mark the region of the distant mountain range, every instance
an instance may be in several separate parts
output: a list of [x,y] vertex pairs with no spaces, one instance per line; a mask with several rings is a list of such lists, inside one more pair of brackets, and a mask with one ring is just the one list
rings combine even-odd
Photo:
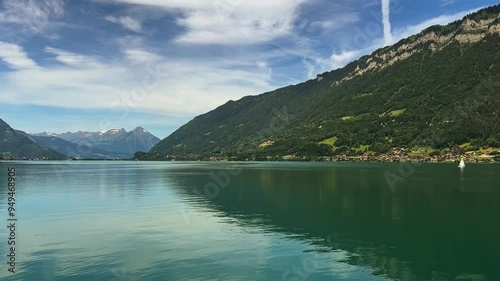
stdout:
[[436,25],[391,46],[382,48],[349,64],[343,68],[318,75],[316,79],[256,96],[248,96],[236,101],[230,101],[214,110],[193,119],[152,148],[149,154],[142,154],[136,159],[149,160],[158,160],[175,158],[204,159],[215,157],[234,159],[312,159],[340,155],[380,155],[398,147],[421,148],[430,154],[437,153],[446,153],[446,149],[455,148],[476,150],[482,147],[500,148],[500,6],[496,5],[466,16],[462,19],[444,26]]
[[19,134],[5,122],[0,118],[0,159],[46,159],[59,160],[66,159],[67,157],[48,148],[45,148],[38,145],[25,135]]
[[81,145],[71,142],[65,140],[61,138],[53,136],[41,136],[31,135],[25,132],[16,130],[17,133],[25,136],[37,144],[42,147],[49,148],[61,154],[63,154],[71,158],[82,159],[126,159],[130,158],[130,153],[122,153],[112,152],[93,147],[89,145]]
[[134,153],[139,151],[146,152],[161,140],[150,133],[142,127],[138,127],[128,133],[125,129],[114,129],[106,131],[96,132],[89,132],[79,131],[74,133],[70,132],[59,134],[47,132],[30,134],[26,132],[12,129],[10,126],[0,119],[0,156],[5,156],[4,158],[11,156],[18,159],[24,158],[29,159],[39,158],[52,159],[63,159],[67,158],[86,159],[129,159],[133,157]]
[[141,151],[146,152],[148,151],[161,140],[150,133],[142,127],[138,127],[128,133],[125,129],[113,129],[105,131],[95,132],[80,131],[76,132],[68,132],[59,134],[48,132],[29,134],[33,141],[42,146],[51,148],[59,152],[72,157],[98,159],[122,159],[131,158],[135,152]]

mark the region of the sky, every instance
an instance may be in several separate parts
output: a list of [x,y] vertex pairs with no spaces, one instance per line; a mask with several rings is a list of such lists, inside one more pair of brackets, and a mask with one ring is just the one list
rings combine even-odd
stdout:
[[132,129],[140,125],[162,139],[196,116],[214,109],[230,100],[236,100],[248,95],[255,95],[314,78],[318,74],[342,67],[361,56],[416,33],[431,25],[452,22],[482,7],[497,4],[497,0],[214,0],[0,0],[0,117],[16,129],[32,132],[103,131],[114,128]]

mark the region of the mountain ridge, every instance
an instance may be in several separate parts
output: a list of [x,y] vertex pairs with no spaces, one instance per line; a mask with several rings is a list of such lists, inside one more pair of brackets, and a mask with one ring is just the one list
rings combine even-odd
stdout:
[[[427,28],[417,34],[401,40],[394,45],[378,49],[371,55],[362,57],[353,63],[359,62],[352,76],[348,76],[338,82],[339,84],[346,80],[350,80],[354,76],[361,75],[366,72],[371,70],[382,69],[397,62],[408,58],[415,53],[414,47],[418,45],[430,43],[428,48],[435,52],[442,49],[455,41],[461,43],[476,43],[483,39],[486,35],[500,33],[500,14],[495,17],[486,18],[486,20],[480,17],[486,13],[498,12],[498,6],[493,6],[479,11],[477,13],[465,16],[462,20],[456,21],[444,26],[440,25],[435,25]],[[383,52],[388,49],[390,50],[388,54]],[[450,30],[450,27],[455,27],[455,30]],[[465,32],[460,34],[460,29]],[[478,21],[473,20],[477,17]],[[364,64],[364,68],[360,67]],[[377,59],[382,60],[377,62]]]
[[67,158],[67,157],[50,149],[41,147],[25,136],[17,134],[15,130],[7,124],[4,120],[0,119],[0,159],[28,159],[51,160],[62,160]]
[[92,132],[87,131],[67,132],[59,134],[46,131],[41,133],[36,133],[30,134],[20,131],[20,133],[29,137],[36,143],[44,147],[47,147],[73,158],[82,159],[131,159],[136,151],[147,151],[161,140],[153,135],[142,127],[139,126],[129,132],[124,129],[112,129],[104,131]]
[[387,153],[391,148],[419,146],[431,150],[441,150],[464,145],[474,149],[483,146],[500,147],[500,127],[497,123],[500,105],[500,87],[494,82],[499,80],[500,50],[500,5],[495,5],[466,16],[461,20],[442,26],[432,26],[391,46],[382,48],[349,64],[343,68],[319,74],[317,78],[295,85],[285,87],[256,96],[248,96],[236,101],[230,101],[209,112],[196,117],[153,147],[148,155],[141,155],[141,159],[165,159],[170,156],[196,158],[222,156],[234,159],[253,159],[268,155],[273,159],[283,159],[287,156],[328,156],[346,153],[354,155]]
[[100,159],[98,160],[106,159],[110,160],[115,159],[127,159],[132,158],[130,154],[103,150],[86,145],[81,145],[71,142],[65,140],[56,136],[31,135],[27,132],[16,130],[17,134],[25,135],[39,146],[51,149],[59,153],[67,156],[74,159]]

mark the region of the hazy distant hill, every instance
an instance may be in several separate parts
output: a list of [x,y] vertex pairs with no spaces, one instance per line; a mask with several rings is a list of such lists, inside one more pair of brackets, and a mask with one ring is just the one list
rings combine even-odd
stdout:
[[418,146],[439,149],[461,145],[474,147],[485,146],[500,147],[500,4],[480,11],[448,25],[431,27],[392,46],[380,49],[369,56],[365,56],[343,68],[322,74],[316,79],[256,96],[249,96],[236,101],[230,101],[210,112],[196,117],[156,145],[144,159],[161,159],[167,155],[179,155],[194,154],[209,156],[223,155],[244,159],[249,155],[266,156],[305,155],[309,156],[334,155],[341,153],[359,154],[368,153],[383,153],[394,147],[409,147]]
[[109,151],[104,150],[96,148],[86,145],[80,145],[67,141],[55,136],[51,136],[31,135],[25,132],[16,130],[16,133],[24,135],[40,146],[43,147],[49,148],[57,152],[72,158],[83,159],[126,159],[131,158],[132,154],[128,153],[120,153]]
[[8,157],[12,157],[18,159],[26,158],[27,159],[49,159],[53,160],[62,159],[66,159],[67,157],[52,150],[45,148],[40,147],[27,137],[22,135],[18,135],[10,126],[1,119],[0,120],[0,158]]

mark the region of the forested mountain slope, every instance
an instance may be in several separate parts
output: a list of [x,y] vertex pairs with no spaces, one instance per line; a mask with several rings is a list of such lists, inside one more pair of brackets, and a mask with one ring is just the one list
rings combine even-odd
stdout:
[[149,155],[141,155],[141,159],[160,159],[170,155],[192,155],[196,157],[219,155],[243,159],[249,156],[266,156],[305,155],[309,156],[332,155],[342,153],[383,153],[394,147],[408,147],[419,146],[440,149],[462,145],[500,147],[500,4],[467,16],[463,19],[445,26],[433,26],[392,46],[377,50],[371,56],[365,56],[341,69],[319,75],[316,79],[256,96],[249,96],[237,101],[230,101],[214,110],[199,116],[183,126],[152,148]]

